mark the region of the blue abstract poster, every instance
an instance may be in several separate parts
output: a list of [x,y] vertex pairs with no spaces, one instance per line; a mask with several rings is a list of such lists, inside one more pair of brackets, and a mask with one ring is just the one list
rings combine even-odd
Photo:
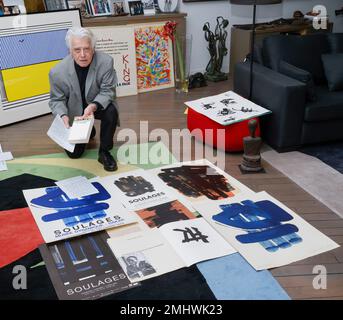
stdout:
[[98,192],[92,195],[74,199],[69,198],[58,186],[39,189],[24,190],[24,195],[27,202],[45,241],[51,242],[80,235],[135,222],[137,218],[134,214],[124,209],[120,203],[107,191],[101,183],[97,181],[91,182]]
[[272,268],[288,264],[338,247],[337,244],[312,226],[290,209],[264,191],[254,194],[237,196],[228,200],[217,202],[204,202],[194,205],[198,212],[257,270],[260,270]]
[[226,204],[218,206],[223,210],[218,214],[213,216],[212,219],[225,225],[238,228],[246,232],[236,236],[236,239],[241,243],[259,243],[266,251],[274,252],[280,249],[284,249],[301,242],[302,238],[298,236],[297,232],[299,229],[293,224],[289,223],[285,223],[293,220],[293,217],[284,210],[268,200],[259,201],[255,202],[250,200],[245,200],[240,203]]

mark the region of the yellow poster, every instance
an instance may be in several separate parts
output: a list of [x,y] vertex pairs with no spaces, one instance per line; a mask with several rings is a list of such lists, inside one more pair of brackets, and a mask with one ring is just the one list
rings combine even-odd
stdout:
[[44,94],[49,93],[50,90],[49,79],[48,75],[51,68],[53,68],[60,60],[53,61],[27,66],[4,70],[2,71],[2,75],[7,98],[8,101],[10,102],[32,97]]

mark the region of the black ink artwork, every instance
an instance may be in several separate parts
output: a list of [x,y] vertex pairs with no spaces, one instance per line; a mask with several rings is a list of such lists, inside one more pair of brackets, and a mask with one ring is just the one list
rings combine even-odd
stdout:
[[235,114],[235,112],[228,108],[224,108],[218,112],[217,115],[220,116],[226,116],[231,114]]
[[228,122],[233,121],[237,118],[234,117],[230,117],[228,118],[223,121],[224,123]]
[[163,169],[159,176],[167,185],[177,190],[184,195],[189,197],[196,198],[204,196],[212,200],[222,199],[234,196],[234,189],[223,175],[218,174],[214,169],[206,165],[183,165],[185,166]]
[[127,176],[129,177],[125,177],[121,178],[114,182],[114,183],[121,191],[125,193],[126,196],[130,197],[134,197],[149,192],[154,192],[155,190],[152,184],[144,179],[143,177],[139,176],[133,177],[135,176]]
[[212,105],[214,105],[214,101],[213,103],[202,104],[204,105],[202,106],[204,110],[212,109],[216,108]]
[[226,107],[227,106],[231,104],[235,104],[237,103],[234,99],[230,98],[226,98],[228,99],[224,99],[219,102],[223,103]]
[[191,211],[190,211],[178,201],[177,200],[165,203],[148,208],[137,211],[137,213],[145,222],[148,226],[152,228],[161,226],[167,223],[183,220],[187,220],[195,217]]
[[241,107],[241,109],[234,109],[233,107],[233,110],[238,111],[240,111],[244,113],[255,112],[257,112],[257,110],[252,110],[254,109],[250,108]]
[[[205,235],[200,232],[197,227],[193,227],[189,228],[187,227],[184,229],[173,229],[173,231],[183,232],[184,238],[182,241],[182,243],[187,243],[193,241],[197,241],[197,242],[201,240],[202,241],[205,243],[209,243],[208,239],[207,241],[208,236]],[[193,231],[191,230],[192,228],[193,230]]]

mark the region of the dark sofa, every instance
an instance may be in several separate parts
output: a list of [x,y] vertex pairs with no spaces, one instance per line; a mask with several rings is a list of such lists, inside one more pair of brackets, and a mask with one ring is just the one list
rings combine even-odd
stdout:
[[[330,91],[328,84],[328,74],[340,78],[337,82],[343,81],[343,54],[343,34],[319,33],[304,36],[292,35],[278,35],[265,38],[260,48],[255,48],[253,76],[253,88],[252,101],[272,111],[272,114],[261,117],[262,136],[267,143],[280,152],[294,150],[300,146],[307,144],[343,139],[343,88],[330,88],[336,91]],[[250,62],[246,61],[236,65],[234,75],[234,91],[247,98],[249,93]],[[336,58],[334,70],[329,68],[323,61],[326,57],[332,58],[335,54]],[[333,79],[329,79],[330,85]]]

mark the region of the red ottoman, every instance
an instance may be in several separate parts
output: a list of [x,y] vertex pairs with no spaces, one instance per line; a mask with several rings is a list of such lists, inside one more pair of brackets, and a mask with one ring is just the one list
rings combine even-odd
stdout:
[[[215,147],[217,147],[217,129],[225,129],[225,151],[233,152],[242,151],[243,149],[243,138],[250,135],[248,127],[248,121],[252,119],[250,119],[239,122],[226,126],[224,126],[197,112],[190,108],[188,108],[187,120],[187,124],[188,128],[192,134],[197,139],[204,142],[205,132],[206,129],[213,129],[213,141],[206,141],[206,143],[209,143]],[[259,118],[254,118],[258,121],[258,125],[255,134],[256,136],[260,136]],[[217,148],[224,149],[221,145]],[[196,131],[192,132],[195,129],[201,129]]]

